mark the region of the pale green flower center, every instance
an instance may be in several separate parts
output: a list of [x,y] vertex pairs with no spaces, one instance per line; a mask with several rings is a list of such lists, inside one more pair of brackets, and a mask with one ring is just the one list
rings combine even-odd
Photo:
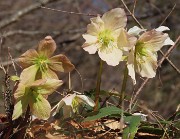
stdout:
[[48,67],[49,61],[47,57],[43,56],[40,56],[36,58],[33,60],[33,63],[39,67],[40,71],[46,71]]
[[137,62],[140,63],[144,63],[145,62],[143,58],[144,57],[148,57],[148,55],[147,48],[144,47],[144,43],[142,42],[137,42],[135,48],[135,57]]
[[100,44],[101,44],[100,49],[104,49],[113,47],[114,38],[112,34],[112,31],[107,29],[103,31],[98,34],[98,40]]
[[72,101],[72,108],[74,112],[78,112],[78,108],[79,104],[78,97],[77,99],[76,95]]

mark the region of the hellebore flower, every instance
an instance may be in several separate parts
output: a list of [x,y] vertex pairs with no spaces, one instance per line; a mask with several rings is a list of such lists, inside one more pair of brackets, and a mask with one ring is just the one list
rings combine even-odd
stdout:
[[30,110],[30,112],[37,117],[41,119],[48,119],[50,115],[51,109],[49,102],[44,98],[48,95],[52,93],[61,85],[62,85],[62,80],[52,79],[48,78],[50,79],[43,79],[37,80],[31,83],[26,84],[25,82],[20,82],[18,85],[18,87],[14,94],[14,97],[16,101],[14,108],[12,119],[15,120],[25,112],[29,104]]
[[54,78],[58,79],[57,75],[56,75],[55,71],[65,72],[69,72],[74,69],[74,66],[65,55],[60,54],[55,56],[51,57],[53,54],[56,48],[56,44],[54,40],[53,40],[51,36],[47,36],[39,43],[38,48],[37,52],[35,49],[31,49],[22,54],[18,60],[18,63],[24,68],[28,68],[25,70],[29,72],[26,73],[27,75],[33,72],[39,73],[36,75],[40,77],[38,78]]
[[122,59],[122,51],[121,47],[118,46],[118,38],[121,31],[126,25],[127,21],[127,18],[125,13],[123,9],[119,8],[115,8],[105,13],[102,17],[98,16],[94,18],[90,18],[91,22],[87,27],[87,33],[85,34],[83,34],[83,39],[84,38],[86,42],[82,46],[85,51],[89,52],[89,54],[95,54],[97,50],[98,52],[99,57],[109,65],[114,66],[118,65],[119,63]]
[[95,105],[94,101],[90,98],[85,95],[82,95],[74,93],[74,94],[69,95],[61,100],[57,105],[56,111],[55,111],[54,115],[59,112],[60,109],[63,108],[63,116],[66,118],[71,116],[72,114],[72,112],[78,112],[78,106],[82,103],[86,104],[92,107],[96,106]]
[[[151,78],[155,77],[156,73],[157,65],[157,51],[158,51],[165,45],[172,45],[175,43],[168,37],[170,36],[166,33],[161,32],[168,29],[169,31],[169,28],[162,26],[158,28],[150,31],[144,32],[141,36],[140,34],[139,38],[136,43],[135,47],[132,48],[128,56],[127,66],[129,71],[129,77],[130,75],[134,82],[134,84],[136,83],[135,76],[135,71],[143,77]],[[146,31],[144,30],[139,30],[137,34],[136,35],[142,31]]]

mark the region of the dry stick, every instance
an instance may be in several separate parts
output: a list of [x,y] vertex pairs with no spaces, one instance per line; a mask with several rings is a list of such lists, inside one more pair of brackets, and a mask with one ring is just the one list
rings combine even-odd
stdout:
[[13,66],[15,73],[16,77],[18,75],[17,72],[17,71],[14,60],[12,57],[12,55],[10,53],[10,48],[8,46],[8,54],[10,58],[10,60]]
[[125,3],[124,0],[121,0],[121,1],[126,9],[133,18],[138,25],[143,29],[145,28],[141,25],[141,24],[136,18],[134,15],[129,9]]
[[[169,48],[168,50],[161,59],[158,64],[158,67],[160,67],[162,63],[166,58],[166,57],[170,56],[169,55],[176,46],[178,44],[180,37],[180,35],[176,40],[174,45]],[[146,84],[149,80],[151,78],[146,78],[144,82],[142,83],[140,87],[136,92],[134,98],[132,102],[136,99],[137,96],[141,91]]]
[[[166,59],[173,68],[180,74],[180,71],[173,63],[167,56]],[[164,54],[162,50],[160,50],[160,52],[164,57]]]
[[134,0],[134,4],[132,14],[134,15],[137,2],[137,0]]
[[41,5],[44,4],[42,5],[49,4],[47,3],[58,1],[56,0],[39,0],[39,2],[33,3],[33,4],[22,9],[15,13],[11,16],[7,18],[2,20],[0,23],[0,29],[5,27],[10,24],[17,21],[19,18],[29,13],[29,12],[33,12],[32,11],[37,9],[40,8]]
[[82,94],[84,91],[84,87],[83,78],[81,74],[80,73],[76,67],[75,70],[79,76],[81,81]]
[[174,4],[173,8],[171,10],[164,20],[161,22],[160,26],[164,23],[174,10],[176,6],[176,4]]
[[77,15],[90,16],[96,16],[100,14],[92,14],[86,13],[88,14],[84,13],[76,12],[68,11],[57,9],[50,8],[48,7],[40,6],[41,8],[53,11],[61,12],[62,13],[73,14]]
[[53,35],[57,35],[61,33],[60,31],[50,31],[52,32],[44,31],[33,31],[19,30],[13,30],[15,31],[10,31],[3,34],[1,35],[5,38],[13,35],[21,34],[19,35],[30,35],[45,34],[52,33]]

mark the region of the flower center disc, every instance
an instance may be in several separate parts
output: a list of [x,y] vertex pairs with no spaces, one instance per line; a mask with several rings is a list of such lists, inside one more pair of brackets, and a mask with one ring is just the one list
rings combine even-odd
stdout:
[[112,37],[112,32],[109,30],[105,30],[101,32],[98,34],[98,39],[101,44],[101,48],[104,49],[110,46],[113,46],[111,45],[114,40],[113,35]]

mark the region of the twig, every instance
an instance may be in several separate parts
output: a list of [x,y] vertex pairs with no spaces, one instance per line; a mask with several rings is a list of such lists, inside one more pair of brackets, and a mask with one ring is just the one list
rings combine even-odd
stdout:
[[172,51],[177,45],[179,43],[180,37],[179,35],[175,42],[175,44],[168,49],[168,50],[161,59],[158,64],[158,66],[161,66],[162,62],[167,58],[165,57],[168,57]]
[[100,14],[93,14],[85,13],[77,12],[67,11],[58,9],[48,8],[50,7],[39,6],[42,8],[48,10],[55,11],[63,13],[72,14],[78,15],[89,16],[96,16]]
[[[12,64],[12,62],[10,59],[9,61],[1,62],[0,65],[3,66],[7,66]],[[13,62],[17,62],[18,60],[18,58],[14,58],[16,59],[13,59]]]
[[10,60],[13,66],[16,76],[17,76],[17,71],[14,60],[11,55],[10,52],[10,48],[8,46],[8,54],[10,58]]
[[[160,122],[154,113],[150,110],[151,115],[154,117],[160,126],[164,131],[164,135],[162,136],[166,135],[167,139],[169,139],[168,132],[167,134],[167,129],[164,128],[164,127]],[[162,139],[164,138],[163,136]]]
[[[166,59],[173,68],[180,74],[180,71],[173,63],[167,56]],[[164,57],[164,54],[162,50],[160,50],[160,52]]]
[[75,70],[79,76],[81,81],[82,93],[84,92],[84,87],[83,78],[79,71],[78,71],[76,67]]
[[21,34],[19,35],[32,35],[43,34],[47,34],[51,33],[55,35],[57,35],[61,33],[60,31],[50,31],[52,32],[46,31],[33,31],[19,30],[13,30],[15,31],[10,31],[3,34],[1,35],[5,38],[13,35]]
[[174,10],[176,6],[176,4],[174,4],[173,8],[171,10],[165,18],[161,23],[159,26],[160,26],[164,23]]
[[18,11],[11,16],[5,19],[0,22],[0,29],[5,27],[10,24],[17,21],[19,18],[29,13],[29,12],[33,12],[32,11],[37,9],[40,8],[41,5],[43,4],[43,5],[47,4],[51,2],[58,1],[56,0],[39,0],[39,2],[33,3],[33,4],[26,7]]
[[137,2],[137,0],[134,0],[134,2],[132,14],[134,15]]
[[125,3],[124,0],[121,0],[122,3],[126,9],[133,18],[138,25],[143,29],[145,28],[141,25],[141,24],[136,18],[134,15],[129,9]]

